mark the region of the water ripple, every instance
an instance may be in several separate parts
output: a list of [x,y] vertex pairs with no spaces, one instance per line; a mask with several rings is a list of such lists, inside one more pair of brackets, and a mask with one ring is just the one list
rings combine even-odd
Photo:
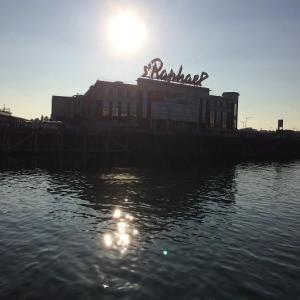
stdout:
[[204,166],[196,170],[179,170],[127,168],[108,168],[101,170],[53,170],[38,168],[0,171],[0,299],[213,299],[295,299],[299,296],[300,256],[300,161],[286,163],[251,163]]

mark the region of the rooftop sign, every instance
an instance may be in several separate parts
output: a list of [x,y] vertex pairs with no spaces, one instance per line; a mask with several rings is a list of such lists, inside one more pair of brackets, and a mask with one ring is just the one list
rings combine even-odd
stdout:
[[193,77],[189,74],[186,75],[182,74],[182,64],[180,67],[177,73],[175,73],[172,68],[169,73],[164,69],[163,68],[163,63],[161,59],[159,58],[154,58],[148,65],[144,66],[144,72],[142,76],[140,77],[145,77],[147,78],[163,80],[169,82],[175,82],[185,84],[189,84],[194,85],[201,86],[202,82],[203,81],[209,77],[207,73],[206,72],[202,72],[200,76],[198,75],[194,75]]

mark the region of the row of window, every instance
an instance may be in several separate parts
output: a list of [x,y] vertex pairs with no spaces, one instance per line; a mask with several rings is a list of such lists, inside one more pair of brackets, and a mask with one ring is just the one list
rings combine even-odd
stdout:
[[[213,109],[214,108],[225,108],[229,110],[231,110],[233,105],[233,103],[229,102],[231,103],[226,102],[222,102],[219,100],[215,101],[217,100],[211,101],[210,99],[209,106],[209,107]],[[234,107],[238,105],[236,104],[234,104]]]
[[217,112],[211,111],[210,113],[210,117],[209,124],[210,128],[219,128],[226,129],[227,127],[227,112]]
[[136,117],[137,115],[137,103],[133,102],[119,101],[110,101],[106,100],[102,102],[101,103],[98,110],[98,116],[109,117]]

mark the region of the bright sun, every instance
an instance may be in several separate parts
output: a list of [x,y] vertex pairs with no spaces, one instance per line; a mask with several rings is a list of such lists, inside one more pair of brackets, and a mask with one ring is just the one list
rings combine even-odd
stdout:
[[108,38],[112,47],[116,51],[121,54],[131,54],[136,52],[142,47],[145,42],[146,38],[146,32],[144,24],[136,15],[130,12],[121,12],[109,18],[107,29]]

